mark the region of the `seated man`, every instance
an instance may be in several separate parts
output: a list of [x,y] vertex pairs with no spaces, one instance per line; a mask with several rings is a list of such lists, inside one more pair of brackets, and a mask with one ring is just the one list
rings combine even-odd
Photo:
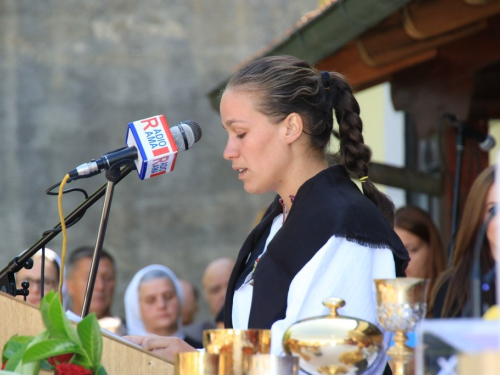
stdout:
[[[99,324],[102,328],[119,335],[125,335],[125,327],[121,318],[112,316],[111,309],[116,281],[115,263],[113,257],[107,252],[103,248],[94,287],[89,313],[94,312],[99,320]],[[70,308],[73,313],[79,316],[81,315],[94,251],[92,247],[85,246],[75,249],[69,256],[66,265],[65,279],[67,294],[70,299]]]
[[[40,250],[32,257],[33,261],[33,267],[30,269],[23,268],[15,274],[16,286],[19,290],[23,281],[29,281],[29,294],[26,299],[26,301],[34,305],[39,306],[41,299],[41,283],[42,251]],[[50,249],[46,248],[45,253],[44,288],[44,295],[48,293],[51,290],[58,290],[60,266],[60,258],[55,252]],[[24,298],[24,296],[16,296],[19,298]]]
[[209,308],[212,318],[207,320],[195,323],[190,326],[184,328],[186,336],[196,341],[203,342],[202,335],[204,330],[217,328],[215,319],[221,311],[225,301],[225,297],[230,276],[235,263],[234,259],[226,258],[219,258],[209,263],[205,269],[202,280],[203,294],[205,300]]

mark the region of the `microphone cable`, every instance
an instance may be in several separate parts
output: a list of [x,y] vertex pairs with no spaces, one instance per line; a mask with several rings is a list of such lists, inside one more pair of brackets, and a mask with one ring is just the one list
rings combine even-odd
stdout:
[[64,187],[69,179],[71,177],[67,173],[61,182],[59,187],[58,202],[58,209],[60,220],[62,236],[62,243],[61,262],[60,269],[59,284],[58,289],[60,302],[63,304],[63,288],[64,274],[64,270],[66,255],[67,238],[65,218],[63,211],[62,199],[64,192]]

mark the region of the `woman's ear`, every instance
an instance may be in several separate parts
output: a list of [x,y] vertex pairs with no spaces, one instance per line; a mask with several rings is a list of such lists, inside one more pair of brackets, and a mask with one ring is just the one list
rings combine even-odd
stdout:
[[297,113],[290,113],[284,121],[284,125],[286,126],[286,141],[290,144],[294,142],[299,138],[303,131],[303,120],[301,116]]

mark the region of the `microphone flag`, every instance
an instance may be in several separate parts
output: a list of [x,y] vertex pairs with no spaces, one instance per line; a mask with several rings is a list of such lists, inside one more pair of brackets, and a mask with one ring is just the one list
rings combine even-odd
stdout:
[[164,114],[136,121],[129,123],[126,138],[126,144],[130,147],[135,146],[138,151],[138,156],[135,162],[139,178],[142,180],[146,179],[170,172],[174,170],[178,149]]

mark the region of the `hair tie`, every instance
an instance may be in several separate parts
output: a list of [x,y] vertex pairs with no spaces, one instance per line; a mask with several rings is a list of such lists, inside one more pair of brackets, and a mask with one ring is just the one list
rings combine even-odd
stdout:
[[330,74],[328,71],[322,71],[321,74],[322,79],[322,83],[326,91],[330,89],[330,83],[331,79]]
[[364,176],[364,177],[359,178],[359,180],[362,184],[363,183],[369,179],[369,178],[368,176]]

